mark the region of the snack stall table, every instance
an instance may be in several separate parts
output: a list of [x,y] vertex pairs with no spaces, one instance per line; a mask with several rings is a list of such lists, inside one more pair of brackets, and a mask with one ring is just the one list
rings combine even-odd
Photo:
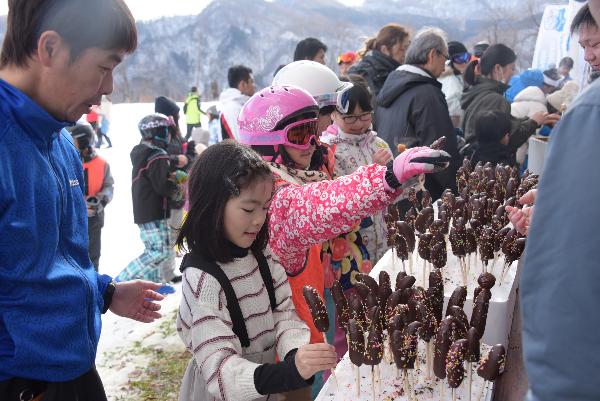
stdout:
[[[386,400],[412,401],[405,392],[401,375],[397,377],[396,366],[384,359],[380,365],[380,375],[379,394],[373,394],[371,366],[360,366],[360,396],[357,397],[355,373],[355,368],[346,352],[336,369],[337,387],[330,377],[317,398],[317,401]],[[486,328],[482,340],[482,356],[490,349],[491,345],[503,344],[507,349],[515,305],[516,297],[518,262],[512,264],[500,282],[504,259],[499,257],[490,271],[491,261],[487,271],[492,273],[497,277],[496,285],[491,289],[492,297],[490,301]],[[451,390],[445,381],[443,385],[445,398],[441,398],[442,384],[432,373],[428,378],[426,364],[426,344],[420,340],[418,363],[414,372],[414,387],[417,400],[451,400]],[[452,253],[448,244],[448,263],[443,269],[445,305],[455,288],[463,285],[459,260]],[[467,316],[471,316],[474,289],[477,285],[477,278],[482,272],[481,261],[475,261],[475,254],[471,256],[467,285],[467,298],[464,307]],[[389,250],[369,274],[377,280],[381,271],[386,270],[394,283],[397,273],[403,271],[402,263],[396,256],[392,264],[392,251]],[[473,378],[471,396],[472,401],[492,400],[493,384],[485,381],[475,373],[477,364],[473,364]],[[409,268],[409,263],[405,262],[406,272],[416,278],[415,286],[428,287],[423,278],[429,276],[429,269],[424,273],[423,262],[414,252],[411,272]],[[456,392],[456,400],[469,400],[466,378]]]

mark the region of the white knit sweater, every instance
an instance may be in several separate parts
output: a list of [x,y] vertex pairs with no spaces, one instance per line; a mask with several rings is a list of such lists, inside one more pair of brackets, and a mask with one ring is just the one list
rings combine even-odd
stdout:
[[251,253],[245,257],[220,266],[230,280],[238,298],[250,341],[250,346],[243,349],[238,338],[233,332],[224,292],[215,278],[199,269],[187,268],[184,273],[182,286],[183,294],[177,321],[177,330],[186,347],[193,355],[185,373],[180,392],[180,401],[205,401],[213,400],[234,401],[263,400],[268,398],[257,392],[254,382],[254,371],[261,363],[275,363],[277,354],[282,361],[288,352],[309,342],[310,333],[307,326],[296,316],[286,272],[267,250],[266,255],[274,283],[277,308],[272,311],[267,291],[261,276],[257,261]]

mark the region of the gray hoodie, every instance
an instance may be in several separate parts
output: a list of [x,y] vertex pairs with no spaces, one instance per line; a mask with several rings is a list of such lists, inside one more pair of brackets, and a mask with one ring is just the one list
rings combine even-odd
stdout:
[[523,310],[523,325],[525,360],[531,392],[527,401],[600,401],[600,355],[598,351],[600,347],[600,259],[597,254],[600,247],[600,210],[597,203],[600,198],[599,172],[597,163],[600,146],[600,82],[596,82],[573,105],[553,131],[530,230],[521,280],[521,299]]

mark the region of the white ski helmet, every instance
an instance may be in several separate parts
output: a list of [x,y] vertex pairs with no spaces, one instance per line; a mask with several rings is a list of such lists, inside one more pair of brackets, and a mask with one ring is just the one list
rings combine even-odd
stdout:
[[272,85],[276,86],[289,85],[296,86],[302,88],[312,95],[317,102],[320,108],[328,106],[335,106],[341,113],[346,113],[348,108],[348,102],[344,100],[346,91],[352,87],[352,83],[340,81],[337,76],[331,69],[326,66],[316,62],[307,60],[300,60],[288,64],[278,71],[273,80]]

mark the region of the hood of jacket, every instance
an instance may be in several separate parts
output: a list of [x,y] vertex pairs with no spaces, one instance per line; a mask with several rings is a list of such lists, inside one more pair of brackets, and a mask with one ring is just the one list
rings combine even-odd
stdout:
[[539,87],[535,86],[530,86],[521,91],[514,99],[514,103],[521,102],[532,102],[541,103],[546,105],[546,97],[543,91]]
[[482,76],[477,77],[474,85],[464,92],[461,101],[461,106],[463,110],[466,110],[473,101],[483,94],[490,92],[495,92],[501,95],[509,88],[509,86],[501,82],[493,80],[489,78]]
[[372,72],[378,73],[385,72],[389,73],[399,67],[400,65],[397,61],[377,50],[371,50],[364,55],[361,61],[360,61],[350,68],[350,72],[361,75]]
[[426,71],[416,66],[408,65],[403,65],[390,74],[385,84],[377,97],[377,105],[384,107],[388,107],[400,96],[414,87],[421,85],[435,85],[441,90],[442,85],[438,80],[434,78]]
[[232,101],[243,105],[250,97],[246,95],[241,93],[237,88],[227,88],[220,94],[219,98],[219,102],[224,103],[232,102]]

